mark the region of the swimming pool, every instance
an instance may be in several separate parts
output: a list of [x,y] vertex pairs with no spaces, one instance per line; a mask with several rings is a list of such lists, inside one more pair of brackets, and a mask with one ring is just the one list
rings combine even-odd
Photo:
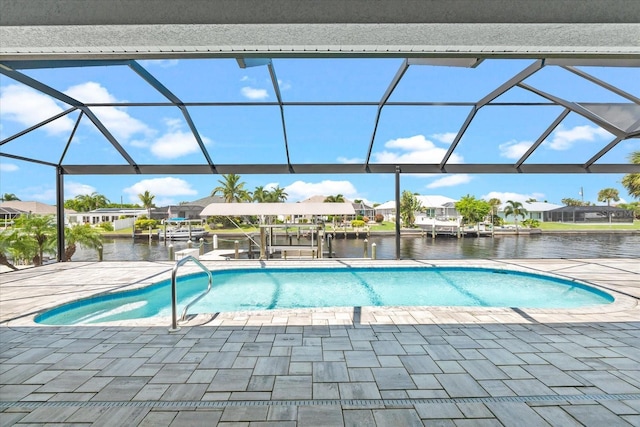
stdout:
[[[275,268],[222,270],[213,272],[213,286],[209,294],[189,309],[189,314],[280,309],[285,308],[376,306],[453,306],[543,308],[572,308],[608,304],[615,300],[611,295],[590,286],[569,280],[517,271],[461,267],[378,267],[360,268]],[[144,288],[98,296],[66,304],[37,315],[35,322],[51,325],[87,324],[171,315],[171,287],[169,279]],[[206,274],[195,274],[178,278],[178,312],[206,288]]]

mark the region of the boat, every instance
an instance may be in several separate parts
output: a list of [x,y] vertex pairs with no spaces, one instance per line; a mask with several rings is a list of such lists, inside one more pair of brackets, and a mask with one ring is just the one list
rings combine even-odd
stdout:
[[162,220],[167,230],[159,230],[158,234],[160,241],[165,239],[169,240],[190,240],[195,241],[201,238],[208,236],[209,232],[204,227],[202,220],[193,220],[182,218],[173,218],[166,220]]

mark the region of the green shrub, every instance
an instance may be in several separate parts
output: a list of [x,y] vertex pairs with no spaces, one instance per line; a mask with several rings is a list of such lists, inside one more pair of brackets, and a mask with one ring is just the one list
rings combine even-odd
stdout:
[[103,222],[101,223],[97,226],[105,231],[114,231],[114,227],[112,223],[110,222]]
[[529,228],[536,228],[540,226],[540,221],[533,219],[527,219],[522,222],[522,225]]
[[157,228],[158,224],[158,221],[153,219],[148,219],[144,218],[146,219],[139,219],[135,221],[135,229],[138,230],[148,230],[150,226],[152,229]]
[[351,226],[355,228],[358,227],[363,227],[365,226],[365,222],[361,220],[352,220],[351,222]]

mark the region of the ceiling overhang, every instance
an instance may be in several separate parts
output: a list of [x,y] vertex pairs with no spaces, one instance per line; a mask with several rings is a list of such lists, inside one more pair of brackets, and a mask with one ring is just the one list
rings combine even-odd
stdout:
[[326,56],[465,57],[564,57],[599,57],[624,58],[640,55],[640,3],[633,0],[531,0],[527,1],[475,0],[377,0],[374,8],[369,0],[206,0],[128,0],[116,8],[111,1],[85,0],[80,4],[73,0],[30,0],[27,8],[22,0],[2,0],[0,19],[0,54],[4,60],[23,59],[134,59],[256,56],[283,57]]

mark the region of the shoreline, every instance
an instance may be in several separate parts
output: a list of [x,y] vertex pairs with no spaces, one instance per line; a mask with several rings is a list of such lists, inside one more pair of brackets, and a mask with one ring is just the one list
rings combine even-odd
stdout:
[[[632,235],[636,234],[640,234],[640,230],[632,229],[587,229],[553,230],[531,229],[519,229],[518,233],[514,230],[499,230],[494,232],[494,236],[526,235],[526,236],[546,234],[628,234]],[[395,230],[360,231],[346,230],[348,237],[358,237],[395,235]],[[214,235],[233,237],[245,237],[246,234],[253,235],[258,233],[257,231],[246,233],[235,231],[218,230],[210,233],[205,237],[210,238]],[[401,229],[401,237],[407,236],[418,236],[422,235],[426,236],[430,234],[428,231],[419,229]],[[101,235],[105,238],[110,238],[119,239],[132,237],[131,233],[108,233]],[[136,240],[149,239],[149,233],[136,233],[133,237]],[[465,234],[468,237],[476,237],[476,232],[468,230]],[[481,231],[481,237],[492,237],[490,232]],[[342,235],[346,233],[342,230],[335,230],[330,233]],[[157,240],[157,232],[151,234],[153,240]],[[442,235],[439,237],[456,237],[454,236]]]

